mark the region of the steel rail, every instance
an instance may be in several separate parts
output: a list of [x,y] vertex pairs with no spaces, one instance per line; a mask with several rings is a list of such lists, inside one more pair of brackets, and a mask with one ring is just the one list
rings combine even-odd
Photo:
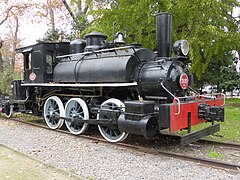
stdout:
[[[193,144],[197,143],[195,144],[211,145],[219,146],[225,148],[231,148],[235,150],[239,150],[240,152],[240,144],[234,143],[223,142],[210,140],[202,139],[198,140]],[[179,138],[180,140],[181,136],[168,134],[162,134],[160,136],[168,137]]]
[[196,142],[202,144],[207,145],[205,144],[210,145],[215,145],[220,146],[226,148],[231,148],[237,150],[239,150],[240,152],[240,144],[234,143],[219,142],[210,140],[206,140],[202,139],[200,140],[199,140]]
[[[183,154],[165,151],[152,148],[145,147],[139,146],[123,143],[115,143],[114,145],[121,147],[130,149],[150,154],[159,155],[172,158],[193,162],[199,163],[201,165],[209,166],[215,168],[233,172],[236,173],[240,173],[240,164],[231,163],[215,160],[190,156]],[[52,131],[59,132],[75,136],[69,132],[64,130],[58,129],[54,129],[56,130],[51,129],[47,126],[25,121],[15,118],[5,118],[6,120],[10,120],[41,128],[43,128]],[[107,144],[111,145],[114,144],[105,140],[104,139],[86,135],[79,135],[79,137]]]

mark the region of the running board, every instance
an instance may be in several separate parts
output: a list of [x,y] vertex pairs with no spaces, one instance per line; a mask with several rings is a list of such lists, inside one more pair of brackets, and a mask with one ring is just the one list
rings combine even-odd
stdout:
[[187,135],[181,136],[181,137],[180,141],[181,145],[186,145],[196,141],[202,138],[215,133],[219,131],[220,131],[220,124],[217,124],[210,126],[201,130],[186,134]]

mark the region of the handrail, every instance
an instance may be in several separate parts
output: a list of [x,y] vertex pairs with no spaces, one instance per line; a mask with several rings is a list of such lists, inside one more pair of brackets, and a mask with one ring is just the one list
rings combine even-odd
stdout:
[[175,101],[176,99],[178,107],[178,111],[179,112],[175,113],[175,115],[179,115],[181,111],[180,105],[180,101],[178,97],[174,96],[164,85],[162,81],[160,84],[166,92],[168,92],[174,99]]
[[133,49],[134,52],[135,50],[133,46],[124,46],[122,47],[112,48],[99,50],[95,51],[87,52],[72,54],[62,55],[63,56],[58,56],[55,58],[63,58],[71,56],[82,55],[86,55],[96,53],[98,53],[112,51],[114,50],[116,53],[116,50],[127,49]]

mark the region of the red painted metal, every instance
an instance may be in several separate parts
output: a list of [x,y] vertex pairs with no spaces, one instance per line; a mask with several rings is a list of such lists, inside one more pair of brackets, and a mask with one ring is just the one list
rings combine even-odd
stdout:
[[198,117],[198,104],[208,104],[211,106],[223,106],[224,102],[224,99],[220,97],[212,100],[201,98],[195,98],[198,99],[192,102],[181,103],[180,106],[180,112],[178,115],[178,104],[174,102],[170,107],[170,132],[173,132],[188,127],[188,112],[191,112],[191,126],[196,125],[207,121]]

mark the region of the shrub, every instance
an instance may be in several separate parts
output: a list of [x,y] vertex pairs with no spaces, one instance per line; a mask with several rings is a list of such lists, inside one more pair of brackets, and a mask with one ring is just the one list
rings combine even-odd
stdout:
[[17,79],[19,75],[15,73],[14,72],[13,70],[9,69],[7,69],[7,70],[1,73],[0,74],[0,95],[11,95],[11,82],[13,79]]

